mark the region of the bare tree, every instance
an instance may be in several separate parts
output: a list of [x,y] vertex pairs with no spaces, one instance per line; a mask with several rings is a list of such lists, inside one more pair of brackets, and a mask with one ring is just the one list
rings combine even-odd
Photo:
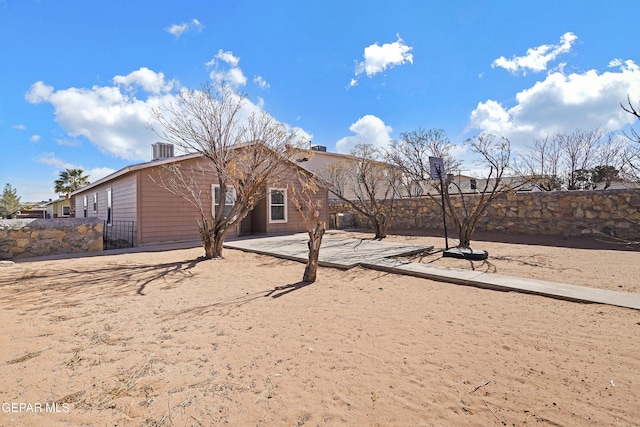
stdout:
[[294,205],[301,216],[305,225],[309,237],[308,244],[308,261],[303,276],[302,282],[312,283],[316,281],[319,257],[322,240],[326,230],[326,223],[321,220],[321,212],[323,208],[323,202],[315,196],[319,190],[318,179],[313,175],[307,171],[299,170],[297,176],[296,185],[290,184],[288,187],[288,192]]
[[548,191],[559,190],[561,187],[560,170],[561,166],[561,152],[557,139],[551,137],[547,136],[535,139],[528,152],[521,156],[521,162],[516,165],[517,173],[524,178],[530,178],[533,185],[541,191]]
[[[627,98],[627,105],[620,104],[623,110],[639,119],[640,119],[640,103],[638,107],[633,105],[629,96]],[[632,133],[630,139],[640,143],[640,135],[632,128]]]
[[376,239],[383,239],[392,220],[395,199],[400,195],[398,191],[401,180],[401,171],[397,168],[381,161],[381,152],[371,144],[358,144],[351,153],[352,159],[343,161],[332,165],[318,173],[324,183],[337,197],[346,202],[355,210],[370,220],[374,228]]
[[433,129],[425,130],[420,128],[415,131],[400,133],[400,140],[393,140],[385,155],[386,161],[400,168],[403,173],[403,184],[408,195],[415,197],[423,195],[429,185],[429,157],[436,157],[443,158],[446,171],[454,171],[460,168],[461,162],[455,158],[452,152],[455,146],[451,143],[443,129]]
[[608,189],[613,181],[622,181],[620,174],[625,164],[625,154],[628,148],[628,143],[619,134],[609,133],[596,149],[594,159],[594,165],[590,170],[590,181],[591,187],[595,189],[599,185],[604,183],[604,189]]
[[582,130],[578,129],[571,134],[558,132],[554,137],[556,139],[562,153],[566,172],[566,177],[567,189],[572,190],[584,189],[581,185],[581,171],[587,170],[594,166],[595,153],[605,133],[604,129],[597,128],[590,130]]
[[[628,174],[633,181],[640,181],[640,134],[633,127],[630,134],[625,133],[625,135],[634,145],[628,147],[624,154],[625,166],[627,169]],[[620,104],[623,110],[639,119],[640,119],[640,104],[636,107],[631,101],[629,95],[627,98],[627,106]]]
[[510,142],[507,138],[499,137],[484,132],[467,141],[470,151],[477,156],[477,166],[488,171],[488,176],[480,186],[477,194],[471,196],[465,195],[461,189],[456,183],[449,179],[445,183],[444,188],[440,188],[440,182],[434,180],[433,184],[439,191],[443,191],[448,216],[453,220],[453,224],[457,232],[459,241],[458,247],[470,250],[471,238],[479,221],[495,199],[506,193],[512,192],[526,183],[521,177],[506,177],[505,173],[509,171],[511,166],[511,151]]
[[[298,142],[298,136],[263,110],[251,111],[244,97],[239,95],[229,87],[208,85],[199,90],[185,89],[179,93],[175,101],[153,111],[153,115],[163,128],[155,132],[166,141],[172,143],[188,153],[199,153],[205,163],[192,170],[181,170],[179,165],[170,166],[165,170],[174,174],[172,178],[165,178],[163,188],[183,198],[188,198],[190,203],[198,209],[200,216],[198,226],[207,258],[221,258],[225,238],[247,215],[259,200],[266,196],[265,188],[267,184],[282,177],[290,166],[286,162],[294,152],[293,148]],[[208,189],[199,180],[203,174],[207,174]],[[210,184],[217,184],[214,191]]]
[[589,131],[577,130],[572,133],[565,133],[559,132],[553,135],[536,139],[528,151],[521,155],[520,161],[515,163],[514,167],[518,174],[524,178],[531,179],[531,183],[540,190],[545,191],[559,190],[564,186],[570,190],[594,189],[603,183],[605,189],[610,187],[611,182],[622,179],[620,174],[623,169],[627,145],[621,137],[614,133],[605,134],[604,130],[597,128]]

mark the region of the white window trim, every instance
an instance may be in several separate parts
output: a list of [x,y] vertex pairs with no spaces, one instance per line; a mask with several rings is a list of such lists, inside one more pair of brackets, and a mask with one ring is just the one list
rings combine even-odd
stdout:
[[[268,188],[267,195],[267,208],[268,212],[267,212],[269,223],[288,223],[288,215],[287,211],[288,209],[287,188],[279,188],[273,187],[275,188]],[[272,219],[271,202],[271,195],[272,191],[281,191],[284,195],[284,219],[280,219],[274,220]],[[281,206],[280,204],[275,206]]]
[[109,226],[113,225],[113,211],[112,188],[108,188],[107,191],[107,225]]
[[93,203],[92,204],[93,213],[97,213],[98,211],[98,193],[96,192],[97,193],[93,193],[92,198]]
[[83,217],[88,217],[88,196],[85,195],[83,198]]
[[[212,184],[212,192],[211,196],[212,206],[212,213],[214,220],[216,216],[216,212],[215,210],[216,206],[215,199],[215,190],[216,188],[220,189],[220,184]],[[232,192],[234,203],[235,205],[236,197],[236,193],[235,188],[231,186],[232,187],[227,187],[227,191],[231,190]],[[222,197],[222,193],[220,196]]]

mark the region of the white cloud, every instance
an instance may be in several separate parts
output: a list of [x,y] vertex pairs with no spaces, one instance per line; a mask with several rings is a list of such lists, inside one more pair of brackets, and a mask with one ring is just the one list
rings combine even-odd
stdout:
[[290,129],[298,134],[298,136],[300,141],[304,143],[307,142],[311,143],[313,140],[313,134],[311,134],[299,127],[294,127]]
[[19,130],[26,130],[26,126],[22,124],[18,124],[20,125],[13,125],[12,128]]
[[105,153],[128,160],[147,160],[149,156],[149,145],[157,140],[157,136],[147,129],[147,124],[152,123],[151,108],[160,106],[174,97],[170,92],[157,93],[157,89],[166,90],[174,86],[164,80],[163,73],[143,72],[139,70],[124,77],[114,78],[124,84],[128,82],[141,84],[142,90],[149,89],[142,95],[147,95],[146,99],[141,99],[130,93],[123,93],[121,86],[94,86],[90,88],[72,88],[57,90],[41,81],[34,83],[24,98],[31,103],[49,103],[53,105],[57,123],[73,138],[84,137]]
[[81,142],[75,139],[56,139],[56,142],[60,145],[72,147],[79,146],[81,145]]
[[31,103],[35,103],[48,102],[53,92],[53,87],[46,85],[42,81],[38,81],[32,85],[30,91],[25,94],[25,99]]
[[470,124],[472,128],[490,132],[510,138],[512,142],[521,145],[529,145],[534,138],[560,131],[570,132],[576,129],[591,129],[595,127],[601,127],[611,131],[619,130],[634,121],[633,117],[621,109],[620,103],[625,101],[628,95],[633,99],[640,99],[640,67],[631,60],[623,61],[618,60],[610,62],[610,66],[618,69],[602,73],[592,70],[582,73],[566,74],[560,71],[549,74],[545,79],[516,94],[516,105],[507,107],[493,100],[479,103],[476,109],[471,113]]
[[263,89],[267,89],[270,88],[270,84],[264,80],[265,79],[261,76],[255,76],[253,80],[254,84]]
[[55,154],[50,152],[51,153],[45,153],[34,159],[36,162],[53,166],[59,169],[70,169],[76,167],[72,164],[67,162],[56,157]]
[[[216,59],[220,60],[227,63],[228,64],[233,67],[237,66],[240,60],[240,58],[233,55],[234,54],[230,51],[224,51],[220,49],[215,57],[213,61]],[[210,60],[210,63],[207,63],[213,65]]]
[[[53,106],[56,122],[69,137],[57,139],[58,144],[67,145],[82,143],[77,138],[84,137],[101,151],[112,156],[131,161],[150,161],[151,151],[150,144],[157,141],[158,137],[149,127],[161,128],[151,114],[152,109],[176,103],[175,90],[169,92],[170,88],[179,87],[179,82],[167,82],[162,73],[156,73],[150,70],[142,72],[138,70],[125,76],[114,77],[112,86],[94,86],[90,88],[71,88],[57,90],[41,81],[34,83],[25,97],[30,103],[48,103]],[[245,99],[243,108],[239,117],[241,121],[264,109],[264,100],[260,99],[257,104]],[[55,155],[40,157],[41,162],[54,165]],[[137,92],[126,91],[128,83],[141,85]],[[305,138],[311,139],[311,135],[301,130],[300,134]]]
[[133,91],[135,86],[141,87],[144,91],[155,94],[171,91],[175,83],[174,81],[166,81],[163,73],[157,73],[145,67],[141,67],[140,69],[132,72],[125,76],[118,75],[113,78],[113,82],[117,85],[123,86],[129,91]]
[[548,63],[556,59],[561,54],[568,53],[578,37],[573,32],[566,32],[560,39],[559,44],[553,45],[543,45],[533,48],[528,48],[525,56],[513,56],[510,60],[502,56],[492,62],[492,68],[500,67],[505,69],[512,73],[522,72],[524,75],[529,70],[535,72],[539,72],[547,70]]
[[349,136],[340,139],[336,144],[336,149],[338,153],[348,154],[357,144],[372,144],[378,148],[386,147],[391,139],[390,134],[393,129],[389,126],[385,125],[381,119],[372,115],[365,115],[359,119],[348,128],[357,135]]
[[89,181],[93,182],[115,172],[114,169],[106,167],[98,167],[90,169],[85,169],[83,166],[70,163],[58,158],[55,154],[50,152],[51,153],[45,153],[34,159],[36,162],[53,166],[58,170],[69,169],[74,169],[78,168],[83,170],[89,177]]
[[39,142],[41,140],[41,136],[36,134],[35,134],[31,136],[30,140],[33,142]]
[[[377,42],[365,48],[363,56],[364,60],[356,63],[355,70],[355,75],[359,76],[364,73],[370,78],[384,71],[389,68],[404,64],[408,62],[413,64],[413,55],[411,51],[413,48],[405,44],[401,37],[397,34],[397,41],[390,43],[386,43],[380,46]],[[349,85],[350,88],[358,84],[357,79],[352,79]]]
[[204,26],[196,19],[192,19],[190,22],[186,22],[181,24],[172,24],[164,30],[177,37],[179,37],[185,32],[189,30],[194,29],[198,31],[202,30]]
[[85,171],[88,176],[89,176],[89,180],[90,182],[94,182],[115,172],[115,170],[107,167],[97,167]]
[[[247,79],[246,77],[238,66],[240,58],[233,55],[232,51],[224,51],[220,49],[214,58],[206,63],[205,65],[209,67],[214,67],[210,74],[210,78],[217,83],[227,85],[236,88],[246,85]],[[227,70],[219,70],[222,61],[231,67]]]

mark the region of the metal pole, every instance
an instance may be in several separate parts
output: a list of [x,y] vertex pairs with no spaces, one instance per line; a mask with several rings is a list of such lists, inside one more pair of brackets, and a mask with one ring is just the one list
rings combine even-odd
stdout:
[[439,167],[436,168],[440,180],[441,188],[440,187],[441,198],[443,217],[444,231],[445,243],[445,247],[447,251],[448,249],[448,239],[446,219],[445,203],[444,194],[444,181],[442,175],[442,173]]

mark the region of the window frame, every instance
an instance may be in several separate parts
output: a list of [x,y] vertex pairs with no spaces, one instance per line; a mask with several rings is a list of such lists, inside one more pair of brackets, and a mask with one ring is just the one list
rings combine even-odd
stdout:
[[84,196],[83,197],[83,217],[86,218],[88,217],[88,196],[86,195]]
[[112,197],[113,197],[111,188],[108,188],[106,192],[107,194],[107,211],[106,222],[109,227],[113,224],[113,202]]
[[93,194],[93,213],[97,213],[98,211],[98,193],[96,192],[94,193]]
[[[288,223],[288,207],[287,188],[272,187],[268,188],[267,197],[268,201],[267,205],[268,213],[268,219],[269,223]],[[284,219],[273,219],[273,212],[272,207],[283,207]],[[283,195],[283,203],[273,204],[272,197],[272,193],[275,191],[281,192]]]
[[[216,190],[220,191],[220,185],[218,184],[212,184],[212,214],[214,219],[216,218],[216,214],[217,208],[220,204],[219,202],[216,204],[215,196]],[[228,186],[227,189],[227,193],[231,192],[232,194],[231,195],[233,199],[233,203],[234,204],[230,205],[225,202],[225,207],[229,206],[233,207],[235,203],[237,196],[235,189],[236,188],[232,186]]]

